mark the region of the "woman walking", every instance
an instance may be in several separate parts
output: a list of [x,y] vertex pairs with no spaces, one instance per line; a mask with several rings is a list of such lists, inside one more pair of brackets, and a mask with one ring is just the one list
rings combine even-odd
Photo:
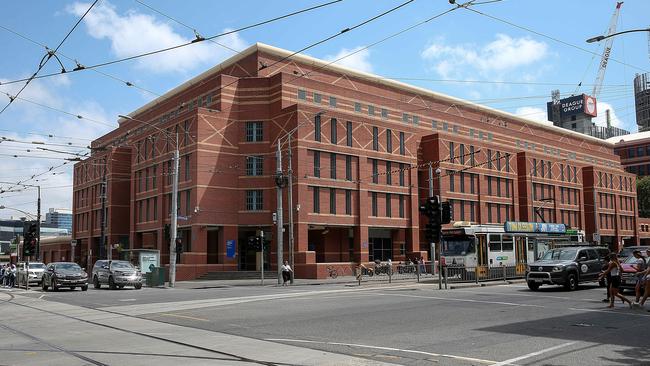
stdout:
[[602,280],[607,274],[611,274],[610,297],[608,308],[613,308],[615,299],[617,297],[623,301],[628,303],[632,307],[632,302],[628,299],[619,293],[619,289],[621,282],[621,278],[622,268],[617,256],[615,253],[611,253],[609,259],[610,257],[610,263],[608,267],[604,272],[600,274],[598,280]]
[[288,284],[291,278],[291,275],[293,271],[291,267],[289,266],[288,261],[284,261],[284,265],[281,268],[283,280],[283,286],[288,286]]

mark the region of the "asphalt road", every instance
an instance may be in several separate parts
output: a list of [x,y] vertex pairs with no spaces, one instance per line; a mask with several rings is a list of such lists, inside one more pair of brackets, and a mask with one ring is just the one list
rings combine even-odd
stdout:
[[560,288],[544,287],[539,292],[531,292],[523,285],[508,285],[438,291],[434,285],[412,284],[394,284],[362,288],[339,285],[289,287],[228,287],[201,289],[184,289],[102,290],[49,292],[45,294],[40,291],[20,292],[20,296],[80,306],[98,311],[206,331],[272,342],[279,347],[287,345],[403,365],[650,365],[650,312],[631,309],[618,302],[613,310],[606,309],[602,301],[604,290],[594,286],[583,286],[579,291],[567,292]]

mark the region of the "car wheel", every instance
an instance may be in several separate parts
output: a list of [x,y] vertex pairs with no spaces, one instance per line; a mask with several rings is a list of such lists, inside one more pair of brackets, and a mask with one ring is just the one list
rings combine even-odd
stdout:
[[124,285],[118,285],[119,289],[123,289],[124,287]]
[[58,291],[57,283],[56,279],[52,279],[51,282],[51,286],[53,291]]
[[43,291],[47,291],[48,290],[48,286],[46,284],[45,279],[43,279],[41,285]]
[[567,277],[566,282],[564,286],[566,290],[571,291],[577,290],[578,286],[578,281],[577,277],[574,273],[570,273]]
[[93,287],[96,289],[100,289],[101,287],[101,285],[99,281],[97,276],[94,276],[93,279]]
[[114,282],[113,277],[109,277],[108,283],[109,289],[114,290],[116,289],[116,286]]
[[87,291],[88,289],[88,285],[83,285],[81,288],[82,291]]
[[139,284],[135,284],[134,287],[137,291],[138,290],[142,288],[142,284],[138,283]]
[[527,284],[530,290],[535,291],[537,291],[539,289],[540,285],[539,283],[532,281],[528,281]]

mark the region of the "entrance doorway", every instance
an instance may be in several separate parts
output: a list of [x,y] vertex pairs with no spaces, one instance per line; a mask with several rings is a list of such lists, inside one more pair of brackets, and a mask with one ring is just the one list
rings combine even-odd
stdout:
[[372,261],[378,260],[382,261],[386,261],[389,259],[393,259],[393,248],[392,231],[389,229],[369,229],[369,260]]

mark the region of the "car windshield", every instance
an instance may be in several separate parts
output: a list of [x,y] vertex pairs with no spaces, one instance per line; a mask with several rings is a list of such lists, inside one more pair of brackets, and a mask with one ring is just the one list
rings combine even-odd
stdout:
[[443,255],[450,256],[457,255],[465,255],[474,252],[474,239],[467,237],[461,237],[457,238],[443,238],[441,253]]
[[119,269],[133,269],[134,267],[128,262],[112,262],[111,265],[112,268]]
[[544,260],[572,260],[575,258],[577,251],[576,249],[554,249],[545,253],[541,259]]
[[63,264],[58,264],[55,266],[56,270],[76,270],[80,271],[81,269],[81,267],[75,263],[61,263]]
[[30,269],[44,269],[45,267],[46,266],[42,263],[30,263],[29,266]]

